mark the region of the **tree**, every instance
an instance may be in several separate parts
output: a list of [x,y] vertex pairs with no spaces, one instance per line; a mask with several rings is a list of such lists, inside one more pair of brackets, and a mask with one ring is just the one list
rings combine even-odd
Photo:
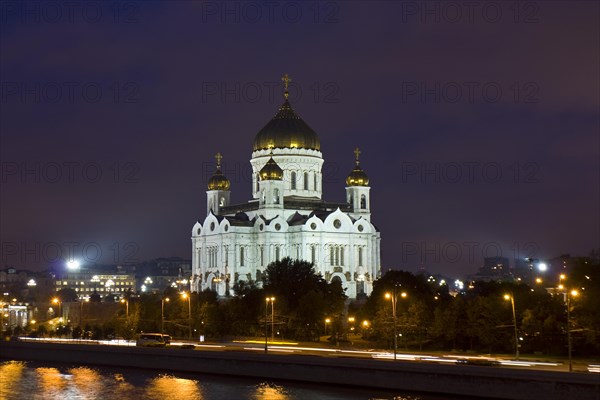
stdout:
[[59,290],[56,294],[56,295],[60,300],[62,302],[76,302],[78,301],[78,297],[77,293],[74,289],[70,288],[64,288]]
[[285,258],[267,266],[263,279],[263,286],[262,307],[265,307],[264,298],[273,295],[276,299],[276,307],[281,319],[287,321],[287,328],[295,338],[310,340],[318,337],[320,327],[326,316],[330,316],[333,320],[341,318],[346,297],[340,282],[336,281],[329,283],[319,274],[315,272],[313,264],[304,261]]

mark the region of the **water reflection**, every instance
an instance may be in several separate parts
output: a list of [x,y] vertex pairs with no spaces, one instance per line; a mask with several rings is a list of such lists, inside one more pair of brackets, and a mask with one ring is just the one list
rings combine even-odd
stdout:
[[12,361],[11,362],[3,363],[0,367],[0,399],[4,399],[8,398],[9,394],[14,392],[19,385],[26,365],[24,362]]
[[146,392],[147,399],[166,400],[179,400],[188,398],[191,399],[203,399],[202,391],[200,385],[196,380],[179,378],[167,375],[162,375],[151,380],[150,379]]
[[40,385],[42,392],[47,394],[50,397],[58,397],[66,388],[68,383],[65,375],[61,374],[57,368],[47,368],[44,367],[40,368],[36,368],[37,379]]
[[339,400],[456,400],[459,397],[415,396],[372,390],[323,385],[311,385],[263,382],[253,379],[192,374],[179,374],[167,375],[145,370],[75,366],[61,364],[7,361],[0,363],[0,400],[59,400],[72,399],[85,400],[108,399],[169,400],[221,400],[225,399],[246,400],[302,400],[306,399]]
[[253,396],[253,400],[286,400],[291,399],[285,388],[271,383],[262,383],[256,387],[256,391]]
[[72,373],[72,381],[75,386],[74,390],[79,392],[79,397],[86,399],[99,399],[102,388],[101,375],[96,371],[86,367],[79,367],[68,370],[71,375]]

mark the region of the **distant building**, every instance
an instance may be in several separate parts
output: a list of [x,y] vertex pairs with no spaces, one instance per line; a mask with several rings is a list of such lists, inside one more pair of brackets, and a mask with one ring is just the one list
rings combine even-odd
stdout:
[[477,281],[510,281],[514,279],[514,277],[510,269],[509,259],[504,257],[488,257],[484,259],[483,265],[471,279]]
[[96,292],[102,298],[109,296],[117,298],[125,295],[129,291],[136,292],[136,279],[135,274],[126,272],[125,268],[118,266],[87,266],[75,271],[64,271],[56,275],[55,286],[55,292],[68,288],[75,290],[79,299],[88,298]]
[[154,260],[141,263],[136,266],[136,274],[139,286],[137,291],[151,293],[162,293],[168,288],[175,288],[180,291],[188,290],[190,281],[192,274],[192,261],[188,259],[184,259],[180,257],[170,257],[166,258],[158,258]]

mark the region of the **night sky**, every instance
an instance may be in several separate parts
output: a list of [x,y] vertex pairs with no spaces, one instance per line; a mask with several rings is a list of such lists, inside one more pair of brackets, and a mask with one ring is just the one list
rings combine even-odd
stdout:
[[206,182],[214,170],[214,153],[223,153],[224,173],[231,180],[233,204],[251,199],[250,160],[254,135],[273,117],[283,100],[280,77],[286,72],[293,78],[290,99],[295,109],[320,136],[324,160],[324,199],[343,202],[345,178],[353,167],[354,147],[361,147],[361,164],[371,180],[372,220],[382,233],[382,269],[426,270],[457,276],[475,272],[485,256],[551,258],[561,254],[586,255],[600,244],[599,3],[591,1],[477,2],[309,2],[259,3],[182,1],[69,3],[8,1],[0,3],[1,153],[1,267],[41,269],[73,255],[84,262],[125,263],[167,256],[191,257],[191,227],[206,214]]

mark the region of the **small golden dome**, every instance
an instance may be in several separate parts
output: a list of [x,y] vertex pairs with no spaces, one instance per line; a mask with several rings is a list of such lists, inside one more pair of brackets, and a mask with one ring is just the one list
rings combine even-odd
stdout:
[[224,176],[220,170],[221,169],[217,169],[213,176],[209,179],[208,184],[208,189],[211,190],[225,190],[225,191],[230,189],[230,181]]
[[275,161],[271,157],[267,163],[262,168],[259,173],[261,180],[283,180],[283,171]]
[[222,154],[218,153],[214,156],[217,160],[217,168],[215,172],[211,177],[208,182],[208,190],[221,190],[226,191],[230,189],[230,182],[220,170],[221,164]]
[[356,164],[354,168],[351,172],[346,179],[347,186],[368,186],[369,182],[369,179],[365,172],[360,168],[359,159],[360,151],[357,147],[354,152],[355,154],[355,162]]

